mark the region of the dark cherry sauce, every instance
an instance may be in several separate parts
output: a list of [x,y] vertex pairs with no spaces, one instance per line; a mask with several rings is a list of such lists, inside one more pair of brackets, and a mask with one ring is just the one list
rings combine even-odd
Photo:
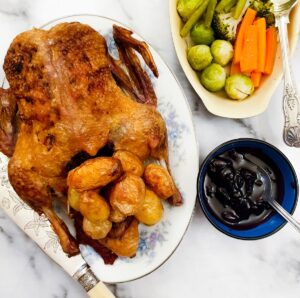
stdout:
[[206,175],[204,181],[204,190],[206,199],[208,206],[218,219],[228,226],[237,229],[246,229],[256,226],[266,219],[272,213],[272,209],[264,199],[264,186],[257,169],[256,165],[249,161],[245,155],[247,152],[247,156],[252,155],[256,157],[257,165],[265,169],[269,175],[272,182],[272,189],[274,198],[279,202],[282,195],[282,185],[278,169],[269,159],[258,151],[241,148],[242,149],[228,151],[214,158],[208,166]]

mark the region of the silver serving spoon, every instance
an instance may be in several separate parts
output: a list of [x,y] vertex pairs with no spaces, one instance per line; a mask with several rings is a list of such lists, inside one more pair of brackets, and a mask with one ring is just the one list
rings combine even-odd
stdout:
[[256,166],[260,175],[260,179],[262,180],[264,187],[264,198],[275,211],[276,211],[287,221],[299,232],[300,232],[300,223],[289,213],[273,198],[272,193],[272,185],[271,180],[266,170],[256,164],[261,161],[257,159],[253,156],[246,154],[245,155],[245,159],[247,160]]
[[300,102],[298,93],[295,86],[293,76],[289,59],[289,45],[288,40],[287,25],[289,22],[289,14],[292,8],[294,7],[298,0],[271,0],[273,4],[274,13],[276,21],[276,25],[278,28],[281,47],[284,70],[284,90],[283,99],[284,121],[284,125],[283,138],[285,142],[288,146],[300,147]]

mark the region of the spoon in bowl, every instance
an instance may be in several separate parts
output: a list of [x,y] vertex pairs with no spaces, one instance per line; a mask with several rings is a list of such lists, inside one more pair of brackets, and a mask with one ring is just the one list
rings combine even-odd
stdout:
[[272,185],[271,180],[266,170],[256,164],[260,161],[253,156],[246,154],[245,155],[245,159],[247,160],[256,166],[264,186],[264,198],[275,211],[276,211],[287,221],[299,232],[300,232],[300,223],[277,202],[274,198],[272,194]]
[[284,88],[283,101],[284,121],[284,125],[283,138],[285,142],[288,146],[300,147],[300,101],[298,93],[296,89],[289,59],[289,48],[287,26],[289,22],[289,14],[292,8],[294,7],[298,0],[271,0],[273,4],[273,12],[275,16],[276,21],[276,25],[278,28],[281,47],[284,70]]

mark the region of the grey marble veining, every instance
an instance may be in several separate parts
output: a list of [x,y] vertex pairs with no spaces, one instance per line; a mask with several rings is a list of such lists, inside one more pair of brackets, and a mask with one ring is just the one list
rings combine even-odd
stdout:
[[[197,207],[190,227],[180,246],[167,263],[150,275],[136,281],[110,287],[118,298],[176,298],[186,297],[233,298],[298,297],[300,290],[300,237],[291,227],[287,226],[273,236],[263,240],[246,242],[232,239],[220,233],[211,226]],[[8,46],[16,34],[34,26],[39,26],[52,19],[70,14],[89,13],[111,17],[129,26],[144,37],[161,55],[176,75],[184,90],[191,107],[199,146],[199,153],[201,160],[216,146],[227,140],[240,137],[252,137],[262,139],[272,143],[281,149],[292,161],[299,176],[300,174],[300,151],[292,148],[287,148],[282,141],[281,132],[283,121],[281,104],[282,86],[277,90],[267,111],[261,115],[250,119],[234,120],[217,117],[208,113],[188,82],[177,60],[170,33],[167,0],[42,0],[0,0],[0,62],[2,66]],[[0,298],[85,298],[85,292],[60,268],[49,259],[0,209]],[[293,61],[296,79],[300,76],[300,56],[298,47]],[[300,212],[298,207],[295,214],[299,218]],[[1,70],[0,78],[4,76]]]

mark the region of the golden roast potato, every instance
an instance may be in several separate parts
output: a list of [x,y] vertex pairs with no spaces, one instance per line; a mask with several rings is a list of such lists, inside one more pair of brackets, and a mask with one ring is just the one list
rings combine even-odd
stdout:
[[95,224],[98,224],[108,219],[110,214],[110,209],[109,205],[102,196],[100,196],[97,192],[93,191],[87,191],[83,193],[82,194],[80,202],[80,208],[79,208],[82,215]]
[[144,175],[144,180],[151,190],[155,192],[159,197],[165,199],[170,197],[175,194],[176,189],[173,181],[170,175],[166,169],[159,165],[155,164],[150,164],[145,168]]
[[148,189],[146,189],[145,198],[141,208],[136,214],[135,217],[142,223],[148,225],[153,225],[160,221],[163,215],[164,209],[160,199],[154,192]]
[[128,151],[124,150],[117,150],[112,156],[118,159],[119,159],[122,165],[123,170],[127,173],[131,173],[138,176],[142,176],[144,169],[143,163],[141,161],[136,155]]
[[106,238],[98,241],[119,256],[128,257],[132,257],[136,254],[138,247],[139,241],[138,222],[135,218],[121,238]]
[[123,214],[117,209],[112,208],[110,214],[109,220],[115,223],[119,223],[125,220],[126,219],[126,215]]
[[123,214],[127,216],[132,215],[138,212],[142,205],[144,200],[145,194],[145,185],[142,179],[136,175],[130,174],[126,174],[121,177],[117,183],[113,186],[109,194],[109,200],[112,208],[119,210]]
[[110,231],[112,227],[112,223],[108,220],[106,220],[97,224],[95,224],[84,217],[83,222],[83,231],[91,238],[95,240],[97,240],[105,238]]
[[71,188],[69,188],[68,191],[68,202],[71,207],[75,210],[78,211],[80,211],[80,205],[81,193],[77,192],[75,189]]
[[69,172],[67,180],[67,184],[68,186],[77,190],[82,191],[94,189],[102,187],[108,184],[121,176],[122,172],[122,168],[121,163],[118,159],[111,157],[100,157],[88,160],[76,168]]

